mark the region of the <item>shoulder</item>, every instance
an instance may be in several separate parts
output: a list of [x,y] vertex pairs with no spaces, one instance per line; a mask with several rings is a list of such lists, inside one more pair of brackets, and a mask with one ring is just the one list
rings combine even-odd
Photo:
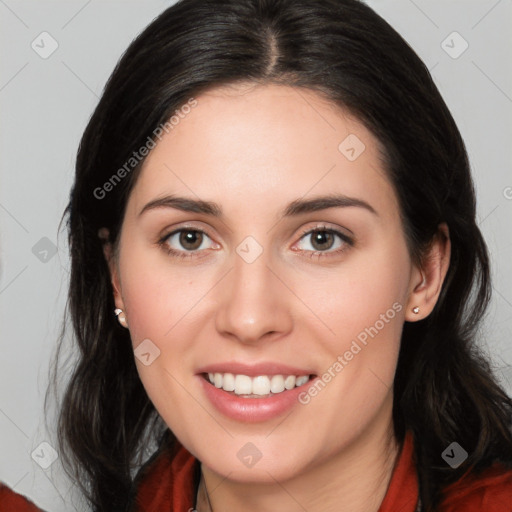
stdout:
[[443,495],[444,497],[441,508],[441,512],[511,512],[512,508],[512,470],[499,463],[495,463],[494,465],[477,474],[469,474],[445,488]]
[[0,481],[0,510],[7,512],[44,512],[33,503],[26,498],[15,492]]

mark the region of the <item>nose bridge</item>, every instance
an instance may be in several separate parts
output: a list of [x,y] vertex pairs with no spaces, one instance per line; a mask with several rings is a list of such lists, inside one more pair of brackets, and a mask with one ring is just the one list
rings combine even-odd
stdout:
[[233,268],[227,277],[227,281],[222,287],[222,298],[216,321],[219,332],[233,335],[241,341],[246,343],[255,342],[267,333],[272,333],[284,332],[291,328],[291,317],[288,305],[288,300],[283,286],[270,269],[272,265],[271,250],[264,248],[253,236],[248,236],[237,246],[233,261]]

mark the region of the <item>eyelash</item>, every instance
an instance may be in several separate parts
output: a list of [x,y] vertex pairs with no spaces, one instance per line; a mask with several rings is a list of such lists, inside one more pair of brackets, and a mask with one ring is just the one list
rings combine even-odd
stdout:
[[[334,257],[346,251],[350,247],[354,246],[354,240],[345,234],[335,229],[320,225],[313,228],[307,229],[302,232],[299,239],[302,239],[305,235],[312,234],[316,232],[324,232],[338,236],[344,244],[341,248],[331,252],[325,251],[313,251],[303,250],[299,252],[309,253],[306,257],[319,259],[327,257]],[[183,227],[165,235],[158,241],[158,244],[167,254],[177,258],[184,259],[194,258],[197,251],[179,251],[172,248],[167,245],[167,241],[171,236],[181,232],[195,232],[200,233],[209,237],[208,233],[200,229]]]
[[335,229],[326,226],[320,225],[313,228],[310,228],[303,231],[302,232],[299,238],[300,239],[307,235],[312,234],[316,232],[324,232],[329,234],[336,235],[340,238],[343,243],[342,247],[336,250],[332,251],[301,251],[307,253],[307,257],[311,258],[317,258],[317,259],[334,257],[338,256],[343,253],[349,248],[354,246],[354,240],[347,235]]

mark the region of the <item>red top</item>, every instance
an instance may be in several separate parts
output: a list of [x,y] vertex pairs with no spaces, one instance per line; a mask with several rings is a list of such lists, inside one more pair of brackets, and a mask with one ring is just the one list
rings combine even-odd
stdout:
[[[176,456],[172,461],[168,452],[160,453],[147,467],[138,487],[135,512],[150,512],[168,510],[175,512],[187,512],[195,506],[199,462],[183,446],[179,446]],[[512,512],[512,472],[495,463],[492,468],[488,468],[479,478],[468,476],[450,485],[445,491],[445,499],[438,512]],[[418,484],[413,453],[413,440],[411,432],[407,432],[404,443],[394,468],[387,492],[378,512],[415,512],[418,499]],[[36,506],[0,483],[0,511],[5,512],[42,512]]]

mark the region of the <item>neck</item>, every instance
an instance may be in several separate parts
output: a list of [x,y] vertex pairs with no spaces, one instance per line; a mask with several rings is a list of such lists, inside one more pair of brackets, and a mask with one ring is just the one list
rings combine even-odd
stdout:
[[392,423],[388,422],[387,426],[376,425],[363,431],[351,445],[314,467],[300,473],[288,480],[269,484],[240,482],[232,481],[202,465],[202,479],[198,496],[198,512],[233,510],[243,510],[249,512],[264,512],[278,510],[285,512],[304,510],[311,512],[378,512],[387,490],[400,447],[393,436]]

